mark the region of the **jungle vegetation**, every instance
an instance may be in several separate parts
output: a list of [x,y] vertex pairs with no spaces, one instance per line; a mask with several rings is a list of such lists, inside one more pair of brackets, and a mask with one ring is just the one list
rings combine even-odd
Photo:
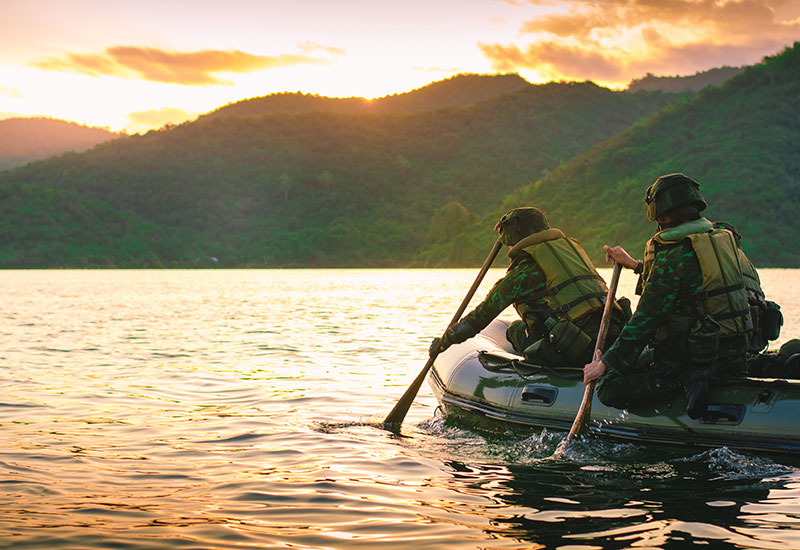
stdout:
[[507,76],[473,78],[466,74],[392,99],[395,106],[366,111],[343,106],[354,101],[283,93],[229,105],[189,123],[110,141],[83,153],[69,153],[0,173],[0,267],[166,267],[471,266],[480,264],[494,239],[491,228],[499,215],[516,205],[536,205],[545,209],[554,224],[580,239],[597,262],[604,243],[622,244],[634,253],[654,230],[646,221],[642,199],[644,190],[659,174],[681,171],[698,180],[710,205],[708,217],[733,222],[745,236],[745,250],[757,266],[800,266],[800,251],[796,242],[800,168],[800,48],[797,43],[723,83],[699,92],[615,92],[587,82],[531,85]]

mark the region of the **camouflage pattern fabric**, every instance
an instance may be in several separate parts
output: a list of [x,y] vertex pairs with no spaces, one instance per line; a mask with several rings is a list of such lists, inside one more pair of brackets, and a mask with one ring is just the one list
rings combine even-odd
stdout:
[[[546,288],[546,277],[540,265],[528,253],[521,253],[514,258],[505,276],[496,282],[483,301],[471,312],[464,317],[475,329],[476,333],[484,328],[510,305],[528,301],[536,309],[547,310],[546,302],[534,296]],[[534,324],[527,324],[516,320],[507,330],[507,338],[517,352],[521,354],[531,345],[537,341],[541,343],[535,353],[529,353],[526,358],[539,364],[551,366],[574,366],[581,367],[591,359],[591,352],[587,357],[569,361],[547,339],[548,332],[544,325],[544,319],[538,319]],[[577,321],[585,331],[596,338],[603,310],[599,310]],[[623,323],[612,323],[607,342],[612,342]]]
[[[517,256],[510,265],[505,276],[496,282],[485,298],[473,311],[466,315],[464,319],[469,320],[478,333],[509,306],[515,303],[531,300],[536,293],[542,291],[546,285],[546,280],[543,270],[529,255],[524,253]],[[545,306],[544,301],[540,299],[541,305]]]
[[[690,243],[686,240],[661,248],[656,253],[647,282],[634,315],[623,328],[617,339],[601,358],[608,369],[596,386],[598,398],[606,405],[621,408],[665,397],[681,388],[693,370],[688,360],[687,339],[688,330],[697,318],[697,312],[693,295],[701,290],[703,280],[699,261]],[[719,339],[719,363],[721,371],[718,375],[740,375],[746,368],[745,352],[747,343],[745,335]]]

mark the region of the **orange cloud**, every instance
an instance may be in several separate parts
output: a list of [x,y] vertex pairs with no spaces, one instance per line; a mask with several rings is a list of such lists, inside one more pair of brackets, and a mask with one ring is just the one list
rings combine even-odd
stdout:
[[176,52],[146,47],[118,46],[109,48],[100,54],[80,54],[70,53],[61,58],[51,58],[31,63],[36,67],[48,70],[76,72],[93,76],[111,76],[130,79],[142,79],[157,82],[201,86],[231,84],[215,75],[226,72],[245,73],[300,64],[323,64],[329,61],[307,55],[286,54],[275,56],[258,56],[235,50],[208,50],[193,52]]
[[[792,4],[782,0],[596,0],[586,1],[570,0],[558,10],[525,22],[520,29],[520,35],[531,39],[526,45],[479,44],[480,49],[491,62],[494,69],[503,71],[530,70],[550,79],[596,80],[607,83],[623,84],[647,72],[686,74],[722,65],[740,65],[755,62],[765,55],[772,54],[794,41],[800,33],[800,4]],[[543,6],[553,5],[547,0],[528,0],[532,4]]]
[[567,46],[552,42],[541,42],[529,46],[524,51],[514,45],[482,44],[478,46],[491,61],[494,69],[504,72],[509,72],[521,69],[533,69],[550,79],[615,81],[624,77],[624,67],[617,60],[601,51]]
[[619,27],[633,28],[642,25],[666,25],[678,27],[682,25],[699,25],[702,30],[731,34],[728,38],[762,36],[766,32],[777,32],[784,35],[790,35],[799,28],[796,21],[782,21],[776,15],[776,7],[785,4],[783,0],[669,0],[596,0],[592,2],[573,2],[568,13],[551,14],[526,22],[520,30],[524,33],[546,32],[563,37],[588,38],[595,31],[606,29],[613,30]]

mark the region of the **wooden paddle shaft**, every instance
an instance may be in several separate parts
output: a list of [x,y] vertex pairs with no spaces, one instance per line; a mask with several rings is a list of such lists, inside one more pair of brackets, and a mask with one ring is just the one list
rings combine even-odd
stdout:
[[[438,354],[429,356],[428,360],[423,368],[392,410],[387,416],[384,421],[384,426],[388,428],[397,427],[402,423],[428,372]],[[498,253],[502,245],[499,238],[498,238],[482,266],[475,280],[452,319],[448,327],[453,324],[459,321],[467,306],[477,290],[484,277]]]
[[[612,316],[612,312],[621,271],[623,265],[615,262],[613,268],[612,278],[609,286],[597,339],[592,358],[593,361],[597,351],[603,348]],[[596,381],[592,381],[586,386],[581,404],[577,414],[563,446],[565,446],[588,422],[590,418],[594,389]]]

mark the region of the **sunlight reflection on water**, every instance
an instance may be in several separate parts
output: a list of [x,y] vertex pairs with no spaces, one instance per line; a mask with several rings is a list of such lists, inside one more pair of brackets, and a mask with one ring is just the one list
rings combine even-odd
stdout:
[[[580,442],[577,452],[564,461],[547,461],[563,435],[545,432],[493,440],[446,423],[436,413],[437,403],[425,385],[410,411],[400,436],[367,424],[382,419],[424,364],[429,338],[441,333],[474,278],[476,270],[362,270],[122,271],[0,271],[4,292],[0,326],[0,548],[357,548],[441,548],[475,548],[656,546],[681,540],[758,548],[796,548],[800,508],[800,472],[789,466],[720,449],[693,455],[597,441]],[[764,286],[771,298],[780,303],[787,319],[781,342],[800,333],[800,270],[762,270]],[[476,303],[503,271],[492,270],[476,296]],[[619,293],[633,298],[633,277],[623,276]]]

